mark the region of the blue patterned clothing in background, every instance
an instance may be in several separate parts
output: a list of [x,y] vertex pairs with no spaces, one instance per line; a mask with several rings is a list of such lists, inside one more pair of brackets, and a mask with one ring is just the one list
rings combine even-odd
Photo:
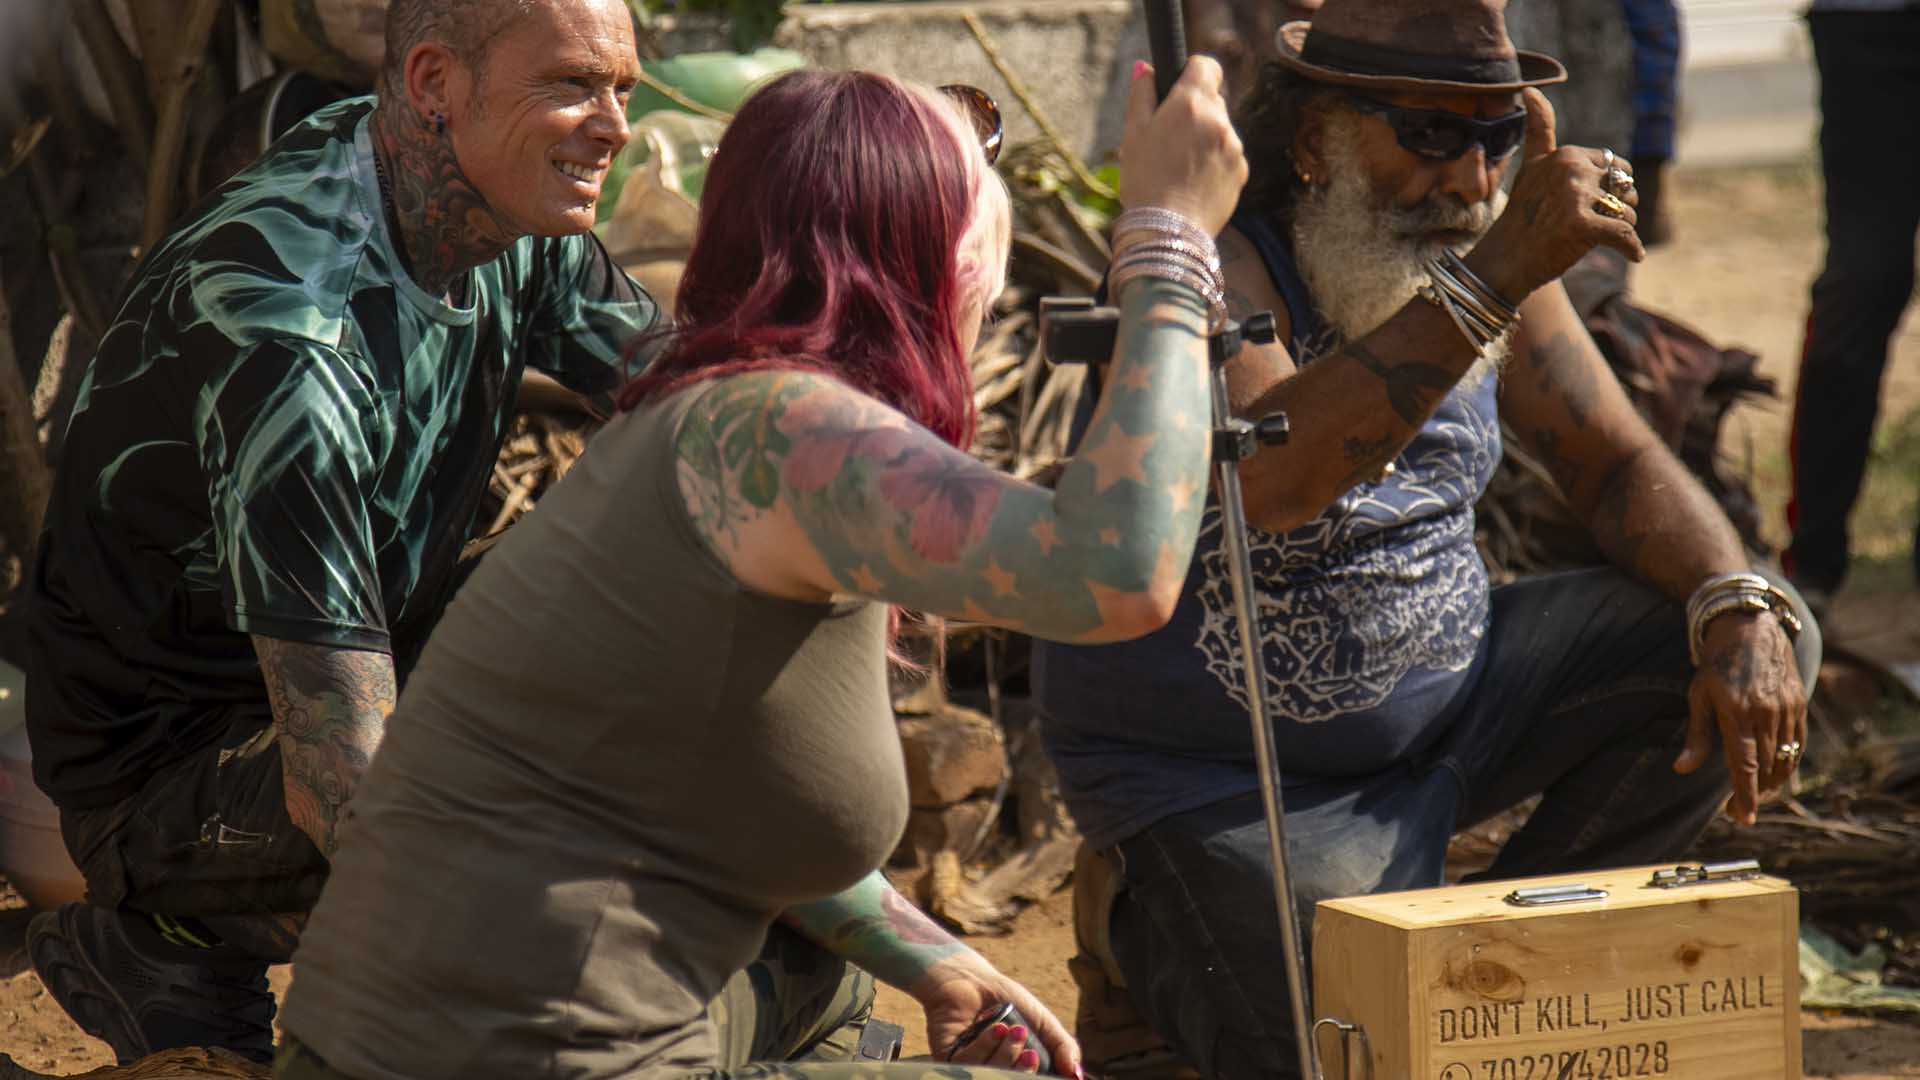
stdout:
[[1631,97],[1635,121],[1629,158],[1636,161],[1665,161],[1673,158],[1675,151],[1681,58],[1683,43],[1682,26],[1675,0],[1621,0],[1622,11],[1633,43],[1632,54],[1633,82]]
[[193,211],[140,265],[79,389],[31,581],[29,721],[37,782],[66,810],[102,806],[123,799],[155,771],[205,746],[251,715],[272,719],[250,633],[299,642],[392,652],[402,666],[441,608],[508,423],[522,369],[535,366],[583,393],[606,393],[620,381],[624,343],[654,322],[657,307],[589,235],[525,239],[467,276],[464,307],[425,293],[406,273],[381,206],[368,123],[374,101],[364,97],[323,108]]

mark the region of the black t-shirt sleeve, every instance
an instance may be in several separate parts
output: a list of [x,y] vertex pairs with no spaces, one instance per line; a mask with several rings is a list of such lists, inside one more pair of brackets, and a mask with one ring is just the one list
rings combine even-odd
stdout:
[[541,245],[541,289],[527,363],[576,391],[591,396],[605,395],[639,373],[640,363],[629,364],[621,354],[635,337],[652,328],[660,312],[652,297],[614,261],[595,235],[589,233],[545,241]]
[[216,553],[229,625],[237,631],[309,643],[382,650],[390,647],[371,521],[381,441],[373,432],[379,412],[375,385],[365,367],[318,343],[293,340],[264,343],[247,351],[205,388],[196,417],[198,449],[208,488]]

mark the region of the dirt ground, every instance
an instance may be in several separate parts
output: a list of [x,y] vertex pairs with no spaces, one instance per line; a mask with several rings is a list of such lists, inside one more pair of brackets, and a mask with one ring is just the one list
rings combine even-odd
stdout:
[[[1637,273],[1636,290],[1644,303],[1689,322],[1723,344],[1741,344],[1762,355],[1764,371],[1780,379],[1782,401],[1769,407],[1745,410],[1729,423],[1725,448],[1751,475],[1778,540],[1786,489],[1785,439],[1807,289],[1822,254],[1818,177],[1809,166],[1777,169],[1684,173],[1674,176],[1676,243],[1655,253]],[[25,962],[21,944],[29,913],[11,889],[0,889],[0,1049],[29,1068],[75,1074],[111,1062],[104,1046],[79,1033],[47,996]],[[1809,1012],[1803,1017],[1806,1076],[1867,1080],[1920,1077],[1920,1024]],[[1072,950],[1069,897],[1064,892],[1022,913],[1010,935],[973,941],[978,948],[1010,975],[1022,980],[1071,1025],[1077,993],[1064,964]],[[1874,526],[1863,531],[1864,555],[1898,556],[1912,526],[1914,476],[1899,461],[1878,465],[1861,512]],[[1900,333],[1885,395],[1887,417],[1902,417],[1920,405],[1920,319],[1910,318]],[[920,1012],[909,998],[884,990],[881,1013],[908,1026],[908,1053],[925,1052]]]

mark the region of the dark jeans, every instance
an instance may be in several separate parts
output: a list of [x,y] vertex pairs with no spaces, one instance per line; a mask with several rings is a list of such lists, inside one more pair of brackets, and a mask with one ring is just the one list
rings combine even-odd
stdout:
[[285,805],[282,759],[270,725],[260,720],[240,720],[221,739],[154,774],[140,790],[119,803],[97,809],[63,811],[60,824],[66,845],[87,883],[90,901],[99,906],[198,919],[239,951],[266,963],[286,962],[292,954],[293,934],[268,917],[309,912],[324,885],[329,865],[312,840],[291,821]]
[[[1920,33],[1920,11],[1819,13],[1808,16],[1821,84],[1821,147],[1828,246],[1825,267],[1815,282],[1798,382],[1791,445],[1793,488],[1787,515],[1793,534],[1786,560],[1794,579],[1805,587],[1834,590],[1845,577],[1849,550],[1848,519],[1863,480],[1890,340],[1914,287],[1915,238],[1920,226]],[[1920,537],[1913,556],[1920,575]]]
[[[1729,789],[1720,754],[1688,777],[1670,770],[1685,740],[1691,673],[1680,607],[1612,569],[1549,575],[1493,590],[1487,660],[1447,734],[1430,753],[1397,769],[1369,777],[1319,781],[1289,776],[1284,793],[1289,869],[1305,932],[1320,899],[1439,885],[1450,834],[1539,792],[1544,798],[1523,829],[1510,839],[1484,878],[1510,878],[1662,861],[1678,857],[1720,807]],[[1298,1075],[1262,803],[1254,792],[1164,819],[1107,852],[1123,881],[1111,918],[1111,947],[1132,999],[1174,1051],[1209,1077],[1244,1078]],[[1795,648],[1804,680],[1810,686],[1819,663],[1820,633],[1802,609],[1809,628]]]

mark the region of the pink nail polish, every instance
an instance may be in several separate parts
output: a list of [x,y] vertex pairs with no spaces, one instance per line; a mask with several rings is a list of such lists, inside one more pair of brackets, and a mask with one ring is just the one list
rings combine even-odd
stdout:
[[1008,1025],[1001,1023],[996,1023],[991,1030],[993,1037],[997,1039],[1003,1039],[1007,1038],[1011,1030]]
[[1149,65],[1145,61],[1139,60],[1135,60],[1132,70],[1132,79],[1137,80],[1149,69]]

